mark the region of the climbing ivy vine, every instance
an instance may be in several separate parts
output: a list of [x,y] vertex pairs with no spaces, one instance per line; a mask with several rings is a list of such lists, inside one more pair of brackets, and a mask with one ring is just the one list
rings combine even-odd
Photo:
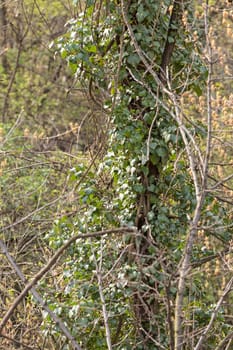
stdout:
[[[202,118],[195,121],[190,114],[185,114],[180,101],[190,94],[198,97],[204,94],[209,74],[209,67],[200,54],[203,47],[193,36],[194,28],[197,36],[203,37],[203,30],[195,21],[195,2],[173,1],[169,0],[157,1],[147,0],[117,1],[81,1],[79,14],[67,24],[69,31],[57,43],[57,49],[68,62],[79,84],[84,88],[91,103],[102,112],[108,125],[104,156],[95,158],[91,166],[80,164],[71,169],[70,181],[78,184],[75,189],[80,208],[79,214],[72,223],[65,217],[58,221],[48,236],[51,245],[55,248],[69,237],[73,230],[84,233],[118,226],[135,227],[137,236],[127,235],[120,238],[106,238],[94,241],[78,242],[69,253],[63,264],[64,290],[55,309],[65,317],[77,338],[81,339],[80,345],[88,349],[173,349],[177,350],[194,348],[200,329],[207,324],[214,307],[215,292],[206,291],[203,275],[196,270],[196,277],[186,279],[191,266],[199,267],[199,261],[212,256],[214,252],[210,249],[203,249],[198,227],[204,225],[208,216],[208,226],[223,216],[221,208],[214,200],[214,196],[206,192],[206,178],[208,171],[208,155],[204,144],[208,141],[210,126],[205,124]],[[205,344],[205,349],[213,349],[214,335]],[[218,325],[223,325],[221,312],[217,318]],[[211,206],[216,214],[211,218],[208,213]],[[103,303],[106,307],[107,317],[103,315]],[[192,333],[190,340],[184,337]],[[227,333],[227,325],[222,331]],[[223,218],[225,225],[228,218]]]

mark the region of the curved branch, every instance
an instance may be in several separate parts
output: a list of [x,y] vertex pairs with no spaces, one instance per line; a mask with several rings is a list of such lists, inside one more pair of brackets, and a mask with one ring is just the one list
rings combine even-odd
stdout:
[[[50,316],[53,321],[58,325],[60,329],[66,337],[71,343],[73,347],[74,350],[81,350],[81,349],[70,332],[62,321],[49,307],[34,287],[31,287],[31,292],[36,301],[38,301],[42,307]],[[9,253],[4,243],[0,240],[0,246],[2,250],[2,252],[6,257],[10,264],[17,274],[21,280],[25,283],[27,282],[25,277],[20,269],[12,257]],[[0,337],[4,337],[10,340],[11,340],[11,339],[0,333]],[[25,348],[32,349],[30,346],[30,348],[24,344],[21,345]],[[13,338],[12,341],[16,342]]]
[[232,289],[233,283],[233,277],[232,277],[227,284],[215,308],[212,313],[209,323],[205,329],[204,330],[197,344],[194,349],[195,350],[200,350],[203,343],[215,320],[217,316],[219,310],[224,300],[224,299]]
[[[136,233],[136,229],[134,228],[120,227],[122,228],[118,228],[101,231],[98,231],[94,233],[79,234],[72,237],[60,248],[57,251],[48,262],[35,276],[25,287],[15,300],[7,312],[2,319],[0,323],[0,333],[2,332],[3,328],[9,319],[16,308],[19,304],[25,297],[32,288],[56,263],[66,249],[73,243],[79,239],[96,238],[104,236],[102,235],[117,234]],[[77,348],[75,349],[81,350],[81,348]]]

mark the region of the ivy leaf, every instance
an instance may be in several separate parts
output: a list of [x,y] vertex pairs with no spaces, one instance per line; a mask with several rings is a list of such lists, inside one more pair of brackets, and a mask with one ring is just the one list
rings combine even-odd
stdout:
[[199,98],[202,94],[202,90],[200,86],[201,85],[193,84],[192,87],[193,90],[197,95]]
[[168,38],[168,42],[170,43],[174,43],[175,41],[174,37],[170,36]]
[[153,153],[150,158],[151,161],[153,165],[155,165],[159,163],[160,159],[160,158],[157,153]]
[[145,11],[145,10],[142,5],[141,3],[138,8],[136,16],[139,23],[143,22],[146,17],[148,16],[148,11]]
[[131,54],[127,57],[127,61],[130,65],[135,66],[139,64],[140,60],[139,56],[135,53]]
[[157,146],[158,145],[157,142],[150,142],[150,149],[154,150]]

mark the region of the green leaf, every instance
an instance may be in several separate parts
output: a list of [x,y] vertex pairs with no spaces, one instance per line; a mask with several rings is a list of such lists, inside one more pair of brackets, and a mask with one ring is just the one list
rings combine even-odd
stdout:
[[144,20],[148,15],[149,14],[147,10],[145,10],[142,4],[140,4],[137,11],[136,16],[139,23],[143,22]]
[[88,52],[92,53],[96,53],[97,52],[97,48],[96,45],[92,45],[88,46]]
[[135,66],[137,66],[139,64],[140,60],[139,56],[135,53],[136,54],[131,54],[127,57],[127,61],[130,65]]
[[200,86],[201,85],[193,84],[192,87],[193,91],[197,94],[198,97],[202,96],[203,91],[202,90]]
[[159,147],[155,149],[157,150],[156,151],[157,155],[158,155],[162,158],[168,157],[167,156],[168,152],[166,148],[164,147]]
[[168,42],[170,43],[174,43],[175,41],[174,37],[170,36],[168,38]]
[[160,158],[157,153],[153,153],[152,155],[151,153],[150,159],[153,165],[155,165],[159,164],[160,160]]
[[159,144],[156,142],[150,142],[150,149],[154,150],[157,146]]

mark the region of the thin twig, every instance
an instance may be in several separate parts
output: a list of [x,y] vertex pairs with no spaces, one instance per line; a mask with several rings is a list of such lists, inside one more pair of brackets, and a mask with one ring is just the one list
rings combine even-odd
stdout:
[[214,185],[210,188],[207,190],[209,191],[213,190],[222,185],[226,182],[233,178],[233,174],[230,174],[230,175],[223,179],[219,181]]
[[[51,318],[59,327],[68,340],[70,341],[72,345],[74,350],[81,350],[81,349],[70,332],[62,321],[49,307],[34,287],[31,287],[31,292],[33,296],[40,304],[45,311],[49,314]],[[21,280],[25,283],[27,283],[27,281],[25,277],[22,272],[13,258],[9,253],[4,243],[0,240],[0,247],[2,251],[2,252],[6,257],[10,264],[17,274]],[[3,337],[4,335],[0,333],[0,337],[2,336]]]
[[[200,219],[201,215],[201,211],[205,200],[208,176],[208,172],[210,155],[211,148],[212,126],[212,102],[211,91],[212,87],[211,83],[212,75],[212,52],[211,45],[209,39],[208,14],[208,0],[207,0],[205,8],[205,27],[206,41],[208,56],[209,68],[208,72],[207,85],[207,139],[206,144],[205,157],[203,167],[203,175],[202,179],[201,190],[198,194],[196,193],[197,202],[195,211],[194,215],[187,240],[185,250],[184,252],[180,269],[180,276],[178,282],[178,287],[176,299],[175,310],[175,350],[181,350],[183,347],[184,337],[182,324],[183,322],[183,309],[185,290],[186,282],[185,284],[186,277],[190,268],[190,261],[192,253],[194,241],[198,228],[198,223]],[[192,155],[188,154],[190,162],[191,168],[194,178],[194,184],[197,180],[195,180],[196,172],[193,168],[194,164],[192,164],[193,160]]]
[[233,337],[233,332],[230,332],[219,344],[215,350],[226,350],[226,343],[228,343],[227,346],[230,344],[231,344]]
[[[61,195],[51,201],[40,207],[36,208],[36,209],[17,221],[0,229],[0,233],[12,228],[24,222],[31,217],[45,209],[56,204],[59,200],[68,198],[71,194],[71,193],[75,192],[75,191],[83,181],[89,172],[92,167],[94,162],[97,158],[99,154],[99,151],[98,151],[79,180],[75,185],[71,192],[67,193],[64,193],[64,190],[63,193]],[[64,185],[64,189],[65,191],[65,187]]]
[[93,255],[96,267],[96,273],[98,284],[99,293],[102,306],[103,315],[105,328],[106,339],[108,350],[112,350],[112,347],[111,334],[108,320],[109,318],[108,313],[106,305],[105,298],[103,291],[102,280],[102,268],[103,256],[103,252],[102,239],[101,241],[100,261],[98,265],[98,263],[94,253]]
[[[10,341],[11,341],[11,342],[16,344],[17,348],[20,347],[24,348],[22,349],[31,350],[41,350],[37,347],[33,346],[34,347],[29,346],[26,344],[19,341],[4,334],[1,334],[0,337],[1,337]],[[1,349],[3,349],[2,347]]]
[[22,109],[18,116],[14,124],[10,129],[7,134],[4,138],[4,139],[1,143],[1,147],[5,146],[4,145],[8,140],[10,136],[17,126],[19,126],[23,112],[23,111]]
[[200,350],[203,343],[215,320],[217,316],[219,310],[225,298],[232,289],[233,283],[233,276],[227,284],[221,296],[212,313],[210,320],[208,324],[204,330],[197,344],[194,349],[195,350]]
[[122,228],[118,228],[101,231],[98,231],[94,233],[79,234],[72,237],[60,248],[57,251],[48,262],[35,276],[25,287],[15,300],[2,319],[0,323],[0,333],[7,322],[16,308],[22,300],[28,293],[34,285],[36,285],[39,280],[54,266],[65,250],[73,243],[79,239],[96,238],[101,237],[104,235],[115,234],[119,234],[121,235],[127,233],[136,234],[136,228],[120,227]]

